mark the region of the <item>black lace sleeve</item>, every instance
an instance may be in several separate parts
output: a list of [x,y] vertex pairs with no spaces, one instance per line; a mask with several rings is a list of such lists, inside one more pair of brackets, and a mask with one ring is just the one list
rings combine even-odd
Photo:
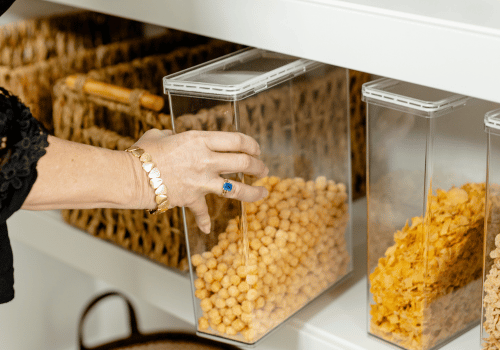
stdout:
[[48,145],[47,138],[48,134],[33,116],[28,108],[3,88],[0,88],[0,303],[9,301],[14,297],[13,282],[13,263],[12,252],[7,232],[6,221],[13,213],[20,209],[31,189],[37,177],[36,165],[38,161],[45,153],[45,149]]

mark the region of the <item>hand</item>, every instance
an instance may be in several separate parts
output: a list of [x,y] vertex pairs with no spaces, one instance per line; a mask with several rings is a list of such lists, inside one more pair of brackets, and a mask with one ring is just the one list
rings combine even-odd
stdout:
[[[263,177],[270,172],[263,162],[256,158],[260,153],[260,148],[257,142],[249,136],[241,133],[212,131],[189,131],[174,135],[171,130],[163,130],[153,129],[148,131],[133,145],[141,148],[151,154],[153,161],[160,171],[163,182],[167,187],[170,206],[188,207],[194,215],[198,226],[204,233],[210,233],[211,222],[205,197],[207,193],[221,194],[225,180],[219,174],[241,173]],[[246,202],[254,202],[267,197],[268,193],[264,187],[251,186],[238,182],[231,181],[234,188],[224,196]],[[144,191],[148,208],[154,208],[154,196],[151,191]],[[146,179],[138,177],[149,186]]]

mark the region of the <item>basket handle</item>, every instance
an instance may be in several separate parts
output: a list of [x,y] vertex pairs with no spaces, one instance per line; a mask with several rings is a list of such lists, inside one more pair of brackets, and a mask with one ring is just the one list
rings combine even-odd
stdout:
[[115,291],[109,291],[111,292],[106,292],[96,297],[87,305],[82,314],[80,318],[78,332],[79,350],[92,350],[91,348],[87,348],[84,344],[83,339],[83,328],[84,322],[88,313],[94,308],[97,303],[106,298],[113,296],[117,296],[123,299],[127,303],[129,314],[129,320],[131,332],[130,336],[126,339],[141,337],[142,335],[139,331],[137,324],[137,320],[135,311],[132,304],[128,298],[123,294],[119,292]]
[[[128,104],[133,90],[126,88],[98,81],[93,79],[87,78],[83,86],[83,92],[92,95],[104,98],[110,100]],[[140,97],[140,105],[145,108],[158,112],[162,111],[165,102],[163,98],[154,94],[145,91]],[[79,77],[78,75],[67,76],[65,81],[67,86],[72,89],[75,89],[77,85]]]

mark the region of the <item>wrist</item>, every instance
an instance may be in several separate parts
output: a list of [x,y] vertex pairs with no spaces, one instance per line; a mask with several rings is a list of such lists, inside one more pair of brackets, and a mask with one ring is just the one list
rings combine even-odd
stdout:
[[130,169],[132,177],[129,195],[129,202],[127,206],[133,209],[144,209],[150,210],[156,207],[154,191],[149,184],[149,179],[147,174],[142,167],[141,162],[136,156],[124,151],[120,151],[120,152],[127,162],[127,169]]
[[49,146],[45,155],[41,157],[37,164],[37,179],[23,205],[22,209],[37,210],[70,209],[110,208],[129,209],[155,209],[155,195],[149,185],[147,177],[137,159],[123,151],[112,150],[69,141],[49,136]]
[[156,204],[154,209],[150,210],[150,214],[159,214],[169,209],[170,204],[168,198],[166,185],[163,182],[160,171],[153,160],[152,156],[142,148],[135,146],[133,146],[126,149],[126,152],[132,155],[140,160],[142,168],[147,175],[148,179],[147,180],[150,186],[154,193],[155,197],[155,202]]

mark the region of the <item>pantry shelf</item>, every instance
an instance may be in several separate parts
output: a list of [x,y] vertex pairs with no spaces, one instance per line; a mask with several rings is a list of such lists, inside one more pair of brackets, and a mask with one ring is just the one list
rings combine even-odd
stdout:
[[186,31],[315,60],[335,65],[497,102],[500,98],[496,84],[500,79],[500,67],[496,62],[500,54],[500,23],[496,20],[500,12],[500,2],[492,0],[464,0],[459,2],[448,0],[438,2],[405,0],[233,0],[150,0],[146,2],[111,0],[49,0],[56,3],[92,10]]
[[[68,225],[62,220],[58,211],[42,212],[22,211],[14,214],[8,221],[9,232],[11,239],[37,250],[75,269],[115,286],[124,292],[141,299],[189,323],[194,325],[193,307],[188,276],[182,275],[114,245],[103,241]],[[366,199],[355,201],[353,207],[354,271],[350,278],[341,285],[326,292],[259,343],[255,350],[300,350],[304,349],[339,350],[389,350],[394,348],[366,334]],[[440,350],[480,350],[480,338],[479,325],[445,346]]]
[[[361,71],[493,101],[500,102],[497,85],[500,80],[500,67],[496,62],[500,54],[500,2],[493,0],[433,1],[390,0],[150,0],[146,2],[115,0],[31,0],[34,6],[26,6],[18,15],[3,17],[3,22],[40,15],[86,9],[275,51]],[[63,222],[58,211],[42,212],[19,211],[8,221],[10,237],[15,243],[34,249],[52,259],[111,285],[193,325],[194,319],[189,278],[130,252],[91,236]],[[259,343],[255,350],[296,350],[300,349],[351,350],[389,350],[395,348],[366,334],[366,300],[367,290],[366,267],[366,200],[354,203],[353,215],[354,253],[354,273],[343,285],[326,292]],[[480,331],[477,325],[440,350],[480,350]]]

